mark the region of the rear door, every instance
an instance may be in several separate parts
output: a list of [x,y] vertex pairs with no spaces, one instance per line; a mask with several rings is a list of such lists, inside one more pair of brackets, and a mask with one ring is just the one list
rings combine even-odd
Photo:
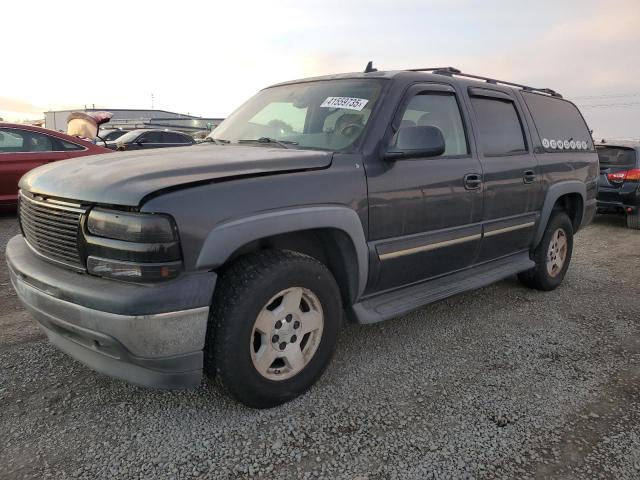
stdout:
[[516,99],[509,93],[493,89],[470,87],[468,91],[477,134],[476,141],[483,170],[484,199],[483,204],[483,237],[477,261],[479,263],[504,256],[529,248],[533,238],[535,223],[539,214],[542,200],[540,192],[541,185],[539,168],[536,159],[531,150],[531,141],[523,120],[524,116]]

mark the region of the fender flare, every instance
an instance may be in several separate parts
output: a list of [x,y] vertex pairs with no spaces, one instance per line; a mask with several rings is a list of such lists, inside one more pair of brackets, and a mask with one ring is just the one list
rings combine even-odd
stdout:
[[252,241],[274,235],[298,231],[322,228],[333,228],[343,231],[351,239],[357,257],[358,275],[357,297],[361,296],[365,289],[368,276],[368,250],[362,224],[359,217],[355,211],[347,207],[329,206],[313,206],[287,209],[263,213],[229,221],[218,225],[210,232],[204,242],[196,262],[196,268],[201,269],[218,267],[224,264],[238,248]]
[[586,204],[586,185],[582,182],[576,180],[574,181],[566,181],[557,183],[552,185],[548,188],[541,212],[540,218],[534,238],[533,243],[534,248],[539,244],[542,238],[556,201],[562,196],[567,194],[576,193],[581,195],[583,203],[583,210],[581,213],[581,218],[584,218]]

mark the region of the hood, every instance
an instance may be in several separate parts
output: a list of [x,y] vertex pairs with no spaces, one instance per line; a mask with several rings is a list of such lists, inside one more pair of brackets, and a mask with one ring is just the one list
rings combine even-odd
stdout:
[[19,188],[43,195],[86,202],[128,206],[138,206],[144,197],[159,190],[230,177],[244,176],[325,168],[331,164],[332,153],[315,151],[256,146],[218,145],[207,144],[183,147],[117,152],[56,162],[39,167],[25,174],[20,181]]

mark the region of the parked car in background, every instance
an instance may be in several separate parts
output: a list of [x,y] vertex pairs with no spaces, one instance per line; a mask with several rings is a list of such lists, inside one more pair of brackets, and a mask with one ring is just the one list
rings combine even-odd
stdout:
[[[368,67],[366,71],[284,83],[264,89],[234,112],[210,135],[211,143],[192,148],[121,153],[93,162],[74,161],[41,167],[22,178],[19,217],[24,231],[7,242],[6,259],[16,293],[55,345],[96,370],[143,385],[170,388],[199,385],[203,369],[239,401],[254,407],[272,407],[300,395],[320,377],[333,354],[343,316],[357,323],[370,324],[401,315],[429,303],[515,275],[528,287],[546,291],[560,287],[571,261],[574,233],[591,222],[596,210],[598,159],[589,130],[577,107],[550,89],[538,89],[446,69],[378,72]],[[42,244],[37,239],[62,221],[66,233]]]
[[602,142],[596,146],[599,157],[600,169],[598,200],[598,210],[603,213],[620,213],[625,214],[627,227],[640,230],[640,141],[613,141],[611,142]]
[[103,130],[101,129],[98,133],[99,138],[95,141],[99,144],[101,144],[100,139],[101,139],[105,142],[109,142],[114,141],[122,136],[128,132],[126,130],[116,129],[107,129]]
[[18,196],[18,181],[25,173],[34,168],[44,164],[70,158],[92,155],[109,152],[111,151],[105,148],[66,134],[43,128],[33,126],[0,122],[0,205],[12,205],[16,203]]
[[113,150],[134,150],[186,146],[193,145],[197,142],[190,136],[180,132],[167,130],[153,129],[137,129],[126,133],[114,141],[107,142],[106,146]]

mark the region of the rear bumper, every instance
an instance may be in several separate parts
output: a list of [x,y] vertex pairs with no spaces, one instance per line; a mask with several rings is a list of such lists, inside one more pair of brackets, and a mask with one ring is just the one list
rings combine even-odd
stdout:
[[[9,240],[6,254],[11,281],[21,301],[39,324],[52,343],[71,356],[99,372],[140,385],[161,388],[184,388],[200,384],[203,365],[203,353],[209,310],[208,303],[178,310],[171,309],[177,300],[161,290],[156,297],[155,312],[138,313],[149,310],[149,292],[135,292],[140,287],[67,271],[39,259],[29,249],[20,235]],[[86,303],[100,304],[105,289],[119,288],[120,309],[131,313],[107,311],[70,301],[68,290],[73,288],[72,279],[83,294],[80,298]],[[215,283],[215,274],[211,273],[213,278],[209,300]],[[89,290],[82,289],[87,283],[93,287]],[[117,293],[112,290],[109,295],[117,297]],[[90,299],[90,291],[97,299]]]
[[625,211],[630,207],[633,211],[640,209],[640,202],[630,203],[619,201],[603,201],[599,200],[597,203],[597,207],[600,209],[617,210],[621,211]]
[[600,187],[598,194],[597,203],[598,208],[621,209],[625,209],[629,207],[635,209],[640,207],[640,188],[637,183],[626,183],[620,189],[615,189],[604,187]]

